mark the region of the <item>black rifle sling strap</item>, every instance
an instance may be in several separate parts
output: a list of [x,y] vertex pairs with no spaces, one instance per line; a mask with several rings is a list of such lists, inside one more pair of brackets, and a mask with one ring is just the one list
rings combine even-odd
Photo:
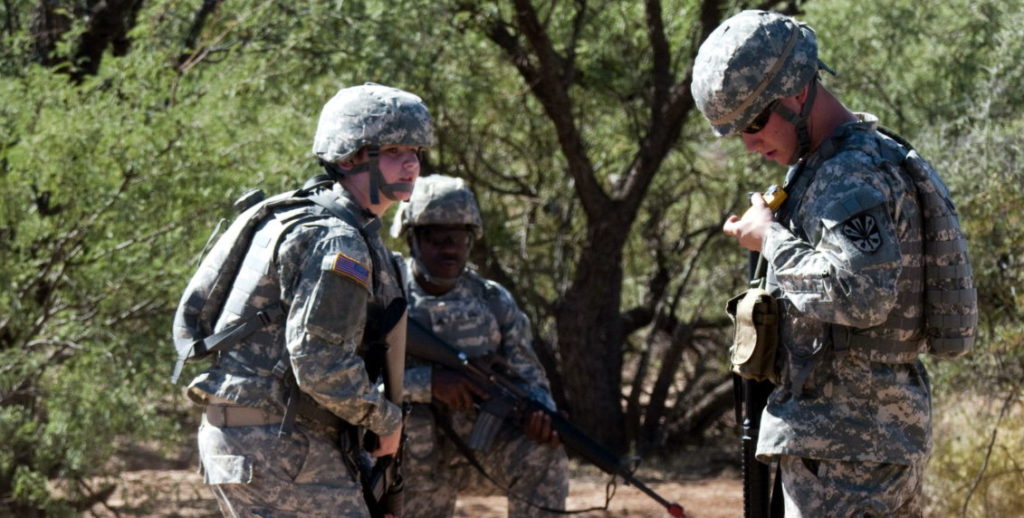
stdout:
[[606,490],[606,501],[603,507],[594,507],[576,510],[555,509],[536,504],[524,497],[514,492],[511,488],[506,486],[488,473],[471,449],[458,435],[451,425],[450,414],[434,405],[429,405],[435,420],[455,446],[471,465],[496,487],[505,492],[508,498],[518,500],[532,507],[542,511],[555,514],[568,515],[578,514],[596,511],[607,511],[615,489],[611,489],[614,484],[614,479],[609,485],[610,490]]
[[774,479],[770,501],[770,510],[769,514],[770,518],[784,518],[784,503],[781,473],[781,467],[779,462],[775,461]]

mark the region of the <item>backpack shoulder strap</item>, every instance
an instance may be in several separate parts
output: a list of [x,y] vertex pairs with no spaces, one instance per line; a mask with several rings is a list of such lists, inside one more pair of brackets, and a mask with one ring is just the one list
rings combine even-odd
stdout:
[[[357,219],[356,215],[340,206],[338,204],[330,189],[322,188],[313,188],[308,192],[307,196],[310,201],[321,207],[329,214],[347,223],[358,231],[365,242],[370,243],[371,239],[369,233],[370,231]],[[382,266],[379,262],[380,258],[371,250],[370,254],[374,286],[378,284],[378,276]],[[322,187],[326,184],[321,184],[313,187]]]

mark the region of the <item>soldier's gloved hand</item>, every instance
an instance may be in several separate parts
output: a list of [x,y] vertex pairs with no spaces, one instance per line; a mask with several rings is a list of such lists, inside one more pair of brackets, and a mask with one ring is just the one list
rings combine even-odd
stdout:
[[374,457],[386,456],[395,454],[398,450],[400,444],[402,428],[400,427],[397,431],[386,436],[379,437],[378,442],[378,447],[370,453]]
[[557,431],[552,428],[550,417],[543,411],[538,410],[531,413],[524,423],[524,432],[526,436],[536,442],[553,447],[558,447],[561,443]]
[[444,368],[434,367],[432,371],[431,385],[433,399],[442,403],[452,410],[461,411],[470,410],[473,406],[474,396],[484,397],[485,393],[458,373]]

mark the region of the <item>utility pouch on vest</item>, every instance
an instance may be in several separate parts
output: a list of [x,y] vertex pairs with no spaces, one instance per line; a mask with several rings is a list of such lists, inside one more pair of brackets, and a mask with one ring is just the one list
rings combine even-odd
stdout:
[[[733,372],[744,378],[760,381],[768,380],[777,383],[778,375],[775,366],[775,358],[778,345],[778,333],[779,307],[778,302],[765,288],[765,277],[761,276],[757,287],[751,288],[729,300],[725,308],[735,324],[735,337],[729,353]],[[764,263],[762,257],[759,262]]]

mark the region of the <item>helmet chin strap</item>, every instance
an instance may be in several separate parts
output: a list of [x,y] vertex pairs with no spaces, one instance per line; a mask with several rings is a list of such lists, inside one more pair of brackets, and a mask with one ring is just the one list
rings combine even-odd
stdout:
[[367,146],[368,162],[357,165],[348,170],[344,170],[336,164],[320,161],[331,181],[339,181],[345,176],[368,172],[370,181],[369,192],[371,204],[376,205],[380,203],[379,192],[392,201],[399,201],[395,194],[401,192],[411,192],[413,188],[411,184],[404,182],[387,183],[384,178],[379,166],[379,146]]
[[429,271],[419,258],[419,254],[418,238],[415,235],[411,240],[411,251],[413,259],[413,275],[421,278],[434,285],[448,288],[455,285],[465,268],[455,277],[451,278],[441,277],[435,276],[429,273]]
[[815,76],[808,85],[808,92],[807,97],[798,115],[790,109],[780,103],[776,103],[773,111],[795,126],[797,135],[798,142],[797,159],[801,159],[810,151],[811,139],[807,124],[811,110],[813,106],[816,95],[817,87],[817,79]]
[[379,146],[374,145],[367,148],[369,160],[367,164],[370,176],[370,202],[375,205],[381,202],[378,192],[383,193],[386,198],[392,201],[400,201],[395,194],[401,192],[412,192],[413,186],[406,182],[398,182],[390,183],[386,182],[379,167]]

